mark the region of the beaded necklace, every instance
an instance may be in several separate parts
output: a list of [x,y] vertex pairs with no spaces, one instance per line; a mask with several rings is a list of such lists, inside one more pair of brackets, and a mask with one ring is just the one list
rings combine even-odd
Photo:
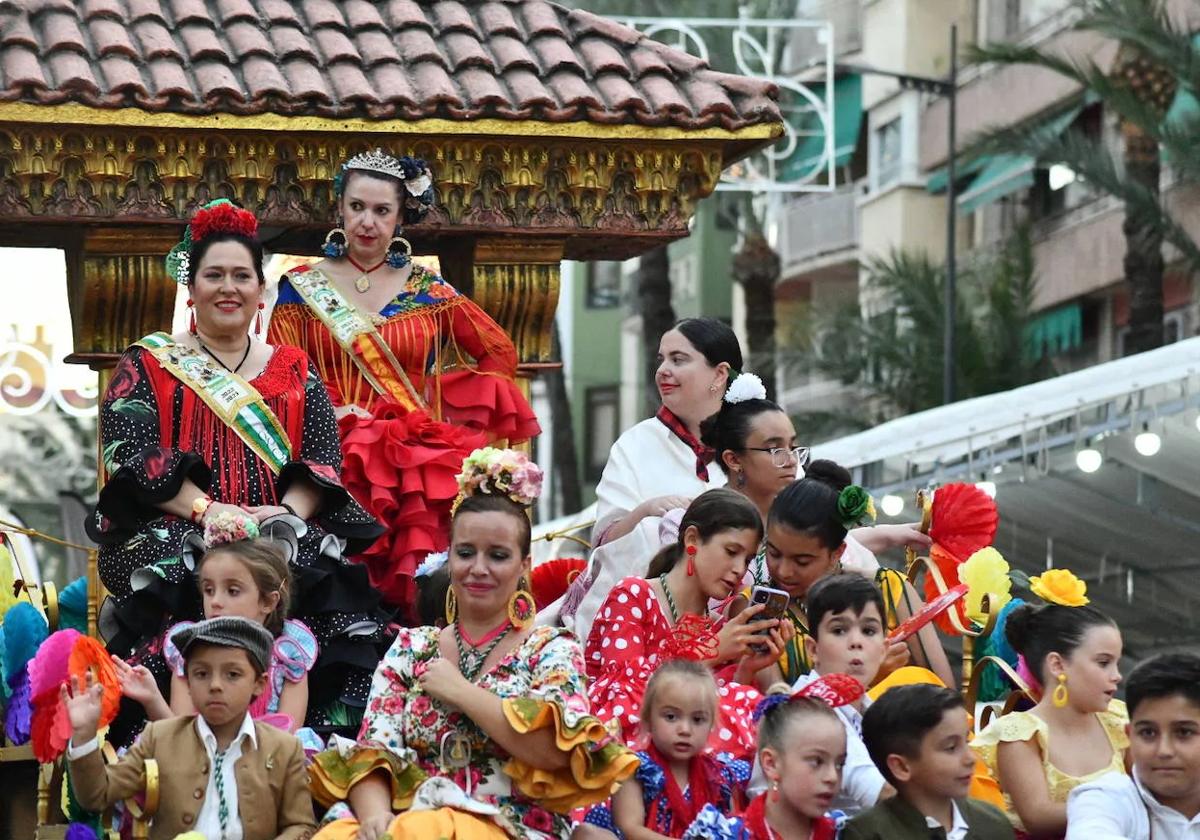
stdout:
[[459,622],[454,623],[454,636],[459,657],[459,667],[462,674],[468,681],[474,682],[479,675],[486,660],[512,629],[512,625],[508,624],[483,650],[466,644]]
[[670,588],[668,587],[666,574],[664,572],[658,579],[666,599],[671,615],[673,624],[678,624],[679,620],[679,614],[673,597]]

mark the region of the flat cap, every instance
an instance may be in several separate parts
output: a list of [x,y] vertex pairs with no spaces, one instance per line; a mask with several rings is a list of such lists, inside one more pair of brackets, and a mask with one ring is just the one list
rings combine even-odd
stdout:
[[191,646],[200,643],[224,647],[244,649],[263,672],[269,668],[274,640],[269,631],[261,625],[243,617],[221,616],[193,624],[174,633],[171,639],[185,659]]

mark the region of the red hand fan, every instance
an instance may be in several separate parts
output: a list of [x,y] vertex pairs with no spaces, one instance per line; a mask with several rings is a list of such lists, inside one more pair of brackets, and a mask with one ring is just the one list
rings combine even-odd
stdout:
[[920,610],[898,626],[888,635],[887,642],[892,643],[905,641],[920,630],[926,625],[953,607],[968,594],[969,588],[968,584],[959,584],[926,603]]

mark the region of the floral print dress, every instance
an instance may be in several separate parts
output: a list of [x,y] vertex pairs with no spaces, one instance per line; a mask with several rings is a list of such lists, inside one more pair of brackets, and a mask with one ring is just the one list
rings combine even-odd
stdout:
[[[580,647],[570,634],[561,628],[537,627],[497,664],[477,679],[477,684],[502,699],[507,722],[522,734],[553,727],[559,748],[570,752],[570,767],[559,771],[541,771],[509,756],[464,714],[430,697],[422,689],[417,679],[440,654],[437,628],[402,629],[375,673],[370,698],[357,744],[343,743],[318,755],[311,768],[313,796],[327,806],[345,799],[354,783],[382,768],[390,772],[393,811],[408,809],[418,788],[425,780],[442,776],[464,790],[470,785],[472,799],[498,808],[496,816],[480,817],[504,832],[504,836],[534,840],[569,837],[572,826],[568,811],[607,799],[617,783],[636,771],[637,757],[610,738],[601,723],[590,714]],[[464,734],[470,742],[469,764],[454,771],[442,766],[442,740],[454,733]]]

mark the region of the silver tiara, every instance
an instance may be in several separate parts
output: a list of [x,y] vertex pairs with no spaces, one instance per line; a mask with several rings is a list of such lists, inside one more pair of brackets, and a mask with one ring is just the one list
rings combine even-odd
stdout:
[[380,148],[362,153],[351,158],[345,165],[345,169],[376,172],[384,174],[403,181],[407,178],[402,162],[398,159],[390,155]]

